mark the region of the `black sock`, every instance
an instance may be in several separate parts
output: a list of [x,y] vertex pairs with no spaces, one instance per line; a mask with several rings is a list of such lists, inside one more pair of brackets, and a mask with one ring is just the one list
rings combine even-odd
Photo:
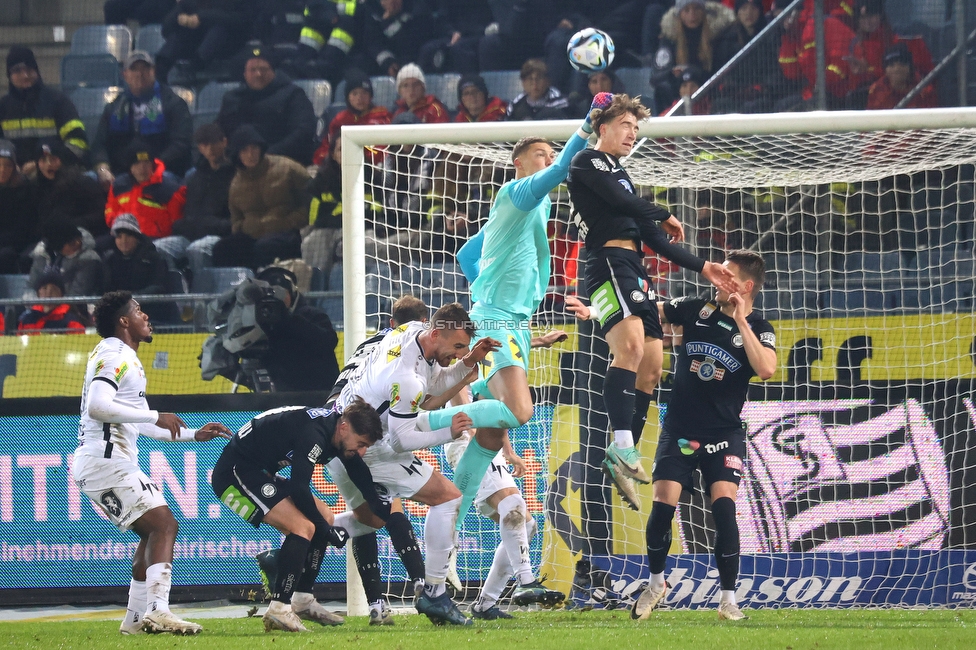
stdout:
[[285,537],[277,557],[278,564],[277,569],[277,576],[270,599],[285,603],[290,603],[291,597],[303,571],[310,544],[309,540],[294,534],[290,534]]
[[636,376],[635,372],[615,367],[609,367],[604,380],[604,402],[612,430],[630,430],[634,416]]
[[715,523],[716,532],[714,552],[722,590],[734,590],[739,572],[739,554],[740,548],[739,531],[736,519],[736,506],[734,501],[726,496],[714,501],[712,505],[712,513]]
[[357,537],[352,540],[354,556],[367,598],[367,602],[372,603],[382,598],[380,567],[378,557],[378,547],[377,536],[375,532]]
[[404,513],[398,512],[392,512],[386,522],[386,528],[390,536],[391,541],[403,564],[411,581],[423,580],[425,576],[425,566],[424,561],[415,532],[411,523]]
[[676,507],[654,500],[646,528],[646,541],[650,572],[654,574],[659,574],[664,572],[672,540],[671,523],[675,513]]
[[295,591],[303,593],[311,593],[320,571],[325,550],[329,543],[327,536],[316,532],[311,541],[305,561],[304,569],[301,577],[296,584]]
[[647,418],[648,410],[653,399],[652,395],[635,388],[635,410],[632,423],[632,433],[635,445],[639,443]]

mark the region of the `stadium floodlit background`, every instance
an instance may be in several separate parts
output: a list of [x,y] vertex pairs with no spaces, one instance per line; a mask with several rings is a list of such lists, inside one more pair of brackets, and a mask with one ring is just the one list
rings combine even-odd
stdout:
[[[850,166],[845,177],[799,176],[792,182],[766,182],[716,171],[747,167],[751,142],[733,141],[716,147],[675,139],[646,145],[647,165],[670,165],[674,153],[687,154],[700,169],[709,182],[666,181],[633,173],[645,196],[669,205],[688,227],[689,241],[704,257],[737,245],[761,250],[771,272],[761,307],[777,327],[780,371],[767,386],[755,385],[742,417],[748,424],[750,458],[740,494],[739,518],[743,548],[740,600],[745,606],[971,605],[976,598],[976,324],[973,290],[974,165],[976,158],[965,146],[917,150],[912,134],[885,142],[870,171]],[[134,539],[115,530],[68,479],[84,365],[98,338],[95,334],[7,334],[0,344],[0,603],[59,602],[66,588],[83,600],[118,600],[126,585]],[[647,575],[642,558],[644,516],[622,508],[596,467],[606,430],[599,417],[598,380],[606,355],[590,331],[567,320],[559,295],[574,290],[578,252],[564,187],[553,194],[554,286],[537,319],[540,330],[558,327],[571,333],[569,341],[534,356],[530,377],[538,405],[532,422],[511,436],[530,469],[521,485],[542,532],[532,543],[532,559],[558,588],[569,591],[578,558],[592,558],[598,605],[624,603]],[[239,597],[258,580],[253,555],[280,542],[274,531],[251,529],[218,504],[208,485],[220,444],[174,445],[143,440],[141,462],[163,490],[180,524],[173,584],[207,589],[180,593]],[[203,308],[213,291],[172,297],[189,320],[165,328],[139,352],[147,373],[151,405],[179,412],[192,425],[216,419],[235,429],[258,411],[299,399],[287,394],[230,396],[230,381],[201,379],[198,358],[206,336]],[[371,169],[367,189],[375,197],[394,187],[406,196],[407,221],[439,223],[462,211],[482,224],[494,189],[513,173],[498,156],[480,149],[431,148],[389,150],[397,164]],[[406,237],[367,257],[367,311],[372,327],[382,322],[392,297],[409,290],[433,304],[466,297],[466,288],[453,263],[450,237]],[[45,79],[52,84],[72,31],[100,20],[100,2],[4,3],[0,46],[35,38]],[[712,521],[699,497],[686,497],[679,509],[669,573],[672,607],[708,606],[718,578],[708,567]],[[892,22],[906,29],[924,27],[936,63],[950,52],[959,22],[960,3],[888,0]],[[499,539],[495,525],[470,513],[461,536],[457,568],[463,581],[483,580]],[[840,138],[822,146],[770,140],[765,146],[796,154],[791,162],[807,168],[845,164],[852,140]],[[656,262],[651,270],[664,297],[699,292],[703,287],[678,269]],[[308,293],[341,327],[343,303],[339,270]],[[943,105],[961,105],[967,89],[950,68],[936,80]],[[345,552],[331,549],[320,581],[340,587],[345,578]],[[723,79],[717,76],[690,104],[722,108]],[[404,576],[385,537],[381,537],[384,574],[395,582]],[[331,504],[343,506],[326,473],[316,473],[313,485]],[[2,302],[10,320],[29,301],[8,293]],[[652,421],[642,444],[645,457],[653,454],[657,423]],[[443,452],[421,452],[450,476]],[[650,68],[620,74],[644,85]],[[738,69],[754,65],[757,47],[739,60]],[[419,524],[426,508],[410,503],[409,514]],[[388,184],[389,178],[430,182]]]

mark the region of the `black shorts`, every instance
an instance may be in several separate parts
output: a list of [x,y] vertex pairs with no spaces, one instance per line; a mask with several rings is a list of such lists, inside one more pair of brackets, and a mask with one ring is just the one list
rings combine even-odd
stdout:
[[584,285],[592,307],[599,310],[599,325],[604,336],[617,324],[630,315],[639,316],[643,322],[645,337],[663,339],[663,333],[655,294],[647,277],[641,255],[628,249],[608,247],[589,253],[585,270]]
[[726,435],[709,436],[709,439],[700,441],[673,434],[666,428],[662,428],[652,472],[652,481],[665,480],[679,482],[685,490],[693,490],[693,473],[696,468],[700,468],[706,489],[716,481],[726,481],[739,485],[746,457],[745,431],[741,428],[730,430]]
[[271,474],[246,459],[229,447],[225,447],[213,470],[211,484],[214,492],[218,499],[233,512],[255,527],[259,527],[265,515],[276,505],[290,495],[290,480]]

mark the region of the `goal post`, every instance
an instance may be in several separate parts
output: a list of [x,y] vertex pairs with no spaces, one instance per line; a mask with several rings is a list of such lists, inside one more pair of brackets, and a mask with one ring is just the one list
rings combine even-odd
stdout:
[[[666,205],[685,224],[688,246],[701,256],[720,259],[724,250],[741,246],[761,252],[767,263],[767,283],[756,305],[777,328],[779,371],[768,384],[752,383],[744,412],[749,453],[738,501],[743,560],[738,598],[748,606],[971,605],[976,599],[976,395],[976,331],[973,236],[976,219],[976,108],[656,117],[641,123],[638,147],[625,163],[640,195]],[[371,330],[386,324],[393,298],[413,292],[433,307],[457,299],[470,308],[467,285],[453,261],[457,245],[483,225],[496,190],[514,175],[509,151],[521,137],[539,136],[561,144],[579,127],[579,120],[344,127],[342,131],[344,344],[346,358]],[[534,350],[529,373],[536,404],[535,418],[512,437],[531,470],[520,486],[543,533],[531,544],[533,561],[556,587],[569,592],[579,559],[592,560],[593,593],[578,597],[598,606],[624,605],[646,576],[642,533],[651,502],[650,488],[642,488],[643,511],[625,510],[595,465],[607,441],[600,388],[608,359],[600,339],[567,317],[560,295],[576,290],[576,263],[585,264],[585,251],[579,251],[564,184],[550,194],[554,286],[532,324],[540,329],[563,328],[571,338],[551,350]],[[714,535],[708,500],[685,494],[678,509],[668,570],[670,607],[699,607],[717,598],[717,583],[709,553]],[[461,580],[483,581],[498,541],[497,526],[473,512],[464,520],[457,562]],[[707,292],[700,278],[650,256],[645,261],[659,296],[669,297]],[[669,393],[666,375],[640,445],[644,458],[652,457]],[[385,579],[404,579],[388,544],[380,546]],[[451,476],[441,449],[420,454]],[[407,513],[419,524],[425,508],[410,505]]]

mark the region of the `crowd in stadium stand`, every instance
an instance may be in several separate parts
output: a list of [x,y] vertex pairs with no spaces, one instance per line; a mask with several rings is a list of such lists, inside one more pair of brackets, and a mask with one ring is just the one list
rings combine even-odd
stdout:
[[[584,115],[595,92],[628,90],[613,69],[584,75],[571,70],[565,52],[570,34],[589,25],[608,31],[617,45],[614,69],[645,66],[653,92],[654,113],[664,113],[698,89],[790,3],[786,0],[607,0],[602,3],[546,0],[367,0],[107,0],[105,23],[161,24],[165,42],[155,56],[135,50],[122,61],[123,89],[104,109],[94,133],[87,132],[68,96],[43,82],[32,50],[14,45],[5,60],[10,92],[0,100],[0,274],[30,273],[30,288],[39,294],[52,271],[61,272],[63,295],[92,295],[111,288],[157,291],[166,268],[189,276],[211,266],[264,266],[278,259],[301,258],[327,275],[341,254],[341,175],[338,162],[339,130],[344,125],[571,118]],[[368,198],[368,251],[396,262],[397,251],[435,249],[449,254],[480,226],[492,197],[480,195],[484,171],[470,169],[440,152],[416,146],[369,152],[371,180],[383,195]],[[923,39],[895,34],[885,17],[883,0],[826,1],[827,94],[831,108],[893,108],[934,65]],[[812,107],[815,66],[813,2],[808,0],[716,88],[692,106],[692,112],[795,110]],[[194,127],[188,105],[168,84],[197,85],[222,76],[240,83],[225,94],[215,122]],[[321,117],[294,78],[325,79],[345,91]],[[481,71],[518,69],[523,91],[509,103],[491,94]],[[439,98],[427,90],[427,74],[458,72],[457,97]],[[399,97],[387,107],[374,102],[374,78],[392,76]],[[915,107],[936,106],[936,91],[929,86],[908,105]],[[700,245],[719,245],[704,227]]]

